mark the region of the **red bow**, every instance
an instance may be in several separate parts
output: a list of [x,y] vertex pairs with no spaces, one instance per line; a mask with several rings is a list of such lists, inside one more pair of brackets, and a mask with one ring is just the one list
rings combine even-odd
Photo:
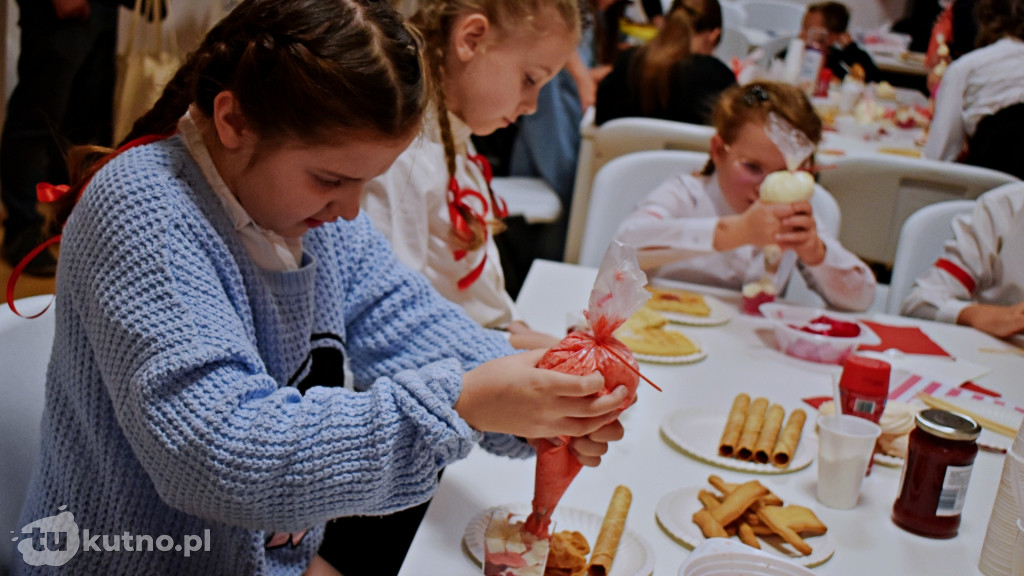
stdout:
[[39,202],[46,203],[51,203],[56,201],[68,194],[71,190],[70,186],[65,184],[55,185],[45,182],[41,182],[36,185],[37,198]]

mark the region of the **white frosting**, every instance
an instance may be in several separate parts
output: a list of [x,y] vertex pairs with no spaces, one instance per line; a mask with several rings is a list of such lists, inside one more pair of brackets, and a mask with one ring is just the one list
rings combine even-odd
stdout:
[[809,200],[814,193],[814,177],[807,171],[778,171],[770,174],[762,181],[760,188],[760,199],[765,202],[776,203],[789,203]]

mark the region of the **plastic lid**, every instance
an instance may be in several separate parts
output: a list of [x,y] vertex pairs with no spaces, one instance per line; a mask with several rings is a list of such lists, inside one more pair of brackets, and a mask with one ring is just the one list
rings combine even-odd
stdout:
[[845,360],[839,384],[840,389],[869,396],[884,396],[888,395],[891,368],[890,364],[881,360],[855,355],[851,355]]
[[928,433],[941,438],[960,441],[974,441],[979,435],[982,427],[975,421],[967,416],[953,412],[939,409],[926,409],[916,414],[915,421],[918,428]]

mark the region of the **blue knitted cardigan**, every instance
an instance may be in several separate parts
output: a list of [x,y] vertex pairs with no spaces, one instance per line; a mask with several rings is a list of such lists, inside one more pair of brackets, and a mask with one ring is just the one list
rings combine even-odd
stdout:
[[[58,275],[57,332],[48,371],[42,445],[20,525],[55,514],[65,505],[80,529],[105,536],[58,568],[15,563],[15,574],[301,574],[319,546],[325,521],[338,516],[387,514],[422,502],[432,496],[441,467],[466,456],[477,441],[490,451],[519,458],[533,453],[525,443],[507,435],[483,435],[469,427],[452,408],[460,392],[463,371],[513,351],[500,334],[480,328],[458,308],[439,296],[422,276],[402,266],[365,216],[320,227],[304,236],[302,268],[289,272],[267,272],[250,261],[211,189],[177,136],[123,153],[97,173],[66,226]],[[190,535],[206,536],[210,551],[105,551],[102,547],[123,534],[172,537],[177,544]],[[296,544],[266,549],[271,533],[308,531]],[[354,382],[344,382],[344,363],[350,366]]]

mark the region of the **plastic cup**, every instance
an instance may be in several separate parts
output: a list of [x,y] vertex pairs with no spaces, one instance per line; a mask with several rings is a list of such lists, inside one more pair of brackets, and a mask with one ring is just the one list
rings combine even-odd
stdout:
[[1024,519],[1018,519],[1016,525],[1017,530],[1016,543],[1014,549],[1014,554],[1012,568],[1012,576],[1024,576]]
[[819,431],[817,499],[826,506],[837,509],[849,509],[856,506],[864,476],[873,453],[876,440],[881,433],[881,429],[877,424],[855,416],[838,414],[818,416],[817,423]]
[[1011,482],[1014,492],[1016,500],[1016,508],[1020,517],[1024,519],[1024,458],[1013,452],[1008,452],[1007,455],[1011,462]]

